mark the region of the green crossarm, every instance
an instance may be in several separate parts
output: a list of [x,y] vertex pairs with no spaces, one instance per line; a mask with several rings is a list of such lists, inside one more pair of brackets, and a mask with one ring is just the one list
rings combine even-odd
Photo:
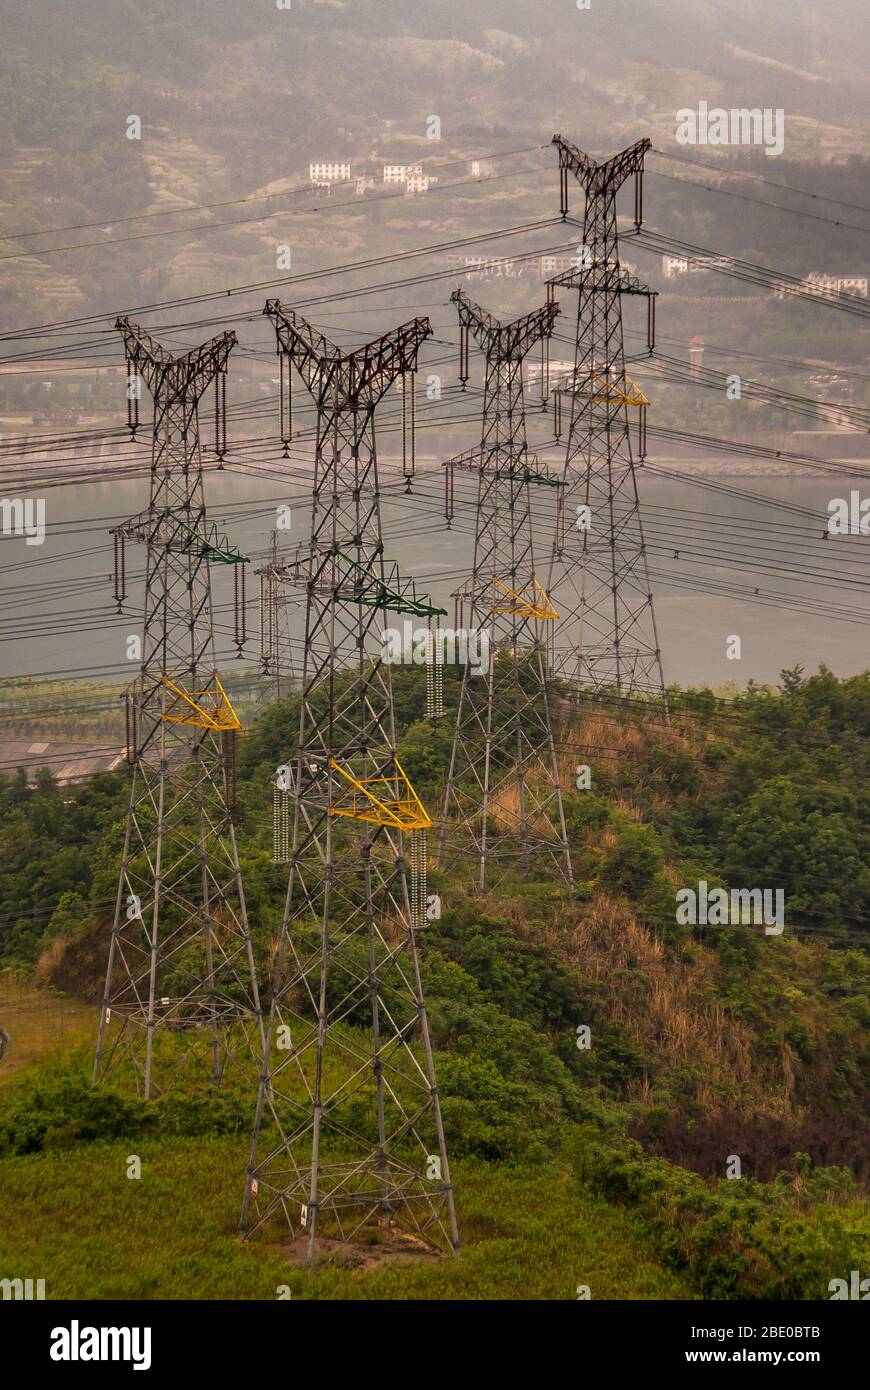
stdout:
[[427,600],[418,597],[413,579],[401,580],[396,562],[391,563],[388,581],[383,580],[370,569],[354,560],[342,550],[336,552],[346,564],[361,577],[365,587],[344,593],[340,584],[334,591],[333,597],[336,602],[355,603],[370,607],[383,608],[400,614],[405,613],[420,617],[444,616],[448,610],[430,605]]
[[[221,533],[214,522],[207,522],[205,537],[201,536],[197,531],[174,513],[169,512],[168,516],[191,537],[190,543],[198,543],[200,547],[199,554],[218,563],[233,565],[249,563],[249,558],[241,553],[237,547],[231,545],[226,536]],[[185,544],[184,549],[190,548]]]
[[181,538],[172,537],[167,544],[167,550],[186,553],[194,548],[200,556],[215,562],[229,565],[248,564],[250,559],[229,543],[228,539],[220,532],[214,522],[206,522],[204,535],[175,512],[166,511],[155,514],[146,512],[116,528],[117,533],[142,541],[147,542],[153,530],[155,520],[166,523],[171,523],[185,535]]
[[536,472],[527,468],[521,472],[517,472],[500,470],[500,476],[506,476],[510,478],[515,478],[525,483],[558,488],[566,487],[566,480],[555,477],[545,469]]
[[[525,483],[561,488],[566,486],[566,480],[556,477],[539,464],[537,457],[532,454],[533,464],[522,461],[527,457],[526,450],[514,452],[514,460],[518,466],[497,467],[495,476]],[[475,471],[481,468],[481,447],[478,446],[446,461],[442,466],[447,469],[461,468],[466,471]]]

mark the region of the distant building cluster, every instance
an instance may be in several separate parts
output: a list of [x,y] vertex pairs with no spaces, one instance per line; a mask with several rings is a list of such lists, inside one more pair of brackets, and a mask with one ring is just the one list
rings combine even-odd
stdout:
[[[556,254],[544,255],[539,258],[540,266],[540,277],[545,280],[564,273],[580,269],[579,257],[577,253],[569,255],[565,254]],[[637,270],[637,264],[629,261],[620,261],[620,268],[630,274],[635,274]]]
[[794,295],[810,293],[825,298],[837,298],[841,295],[849,295],[867,300],[870,281],[867,276],[841,276],[820,272],[811,272],[798,283],[778,282],[774,288],[774,296],[780,300]]
[[[429,188],[439,182],[437,176],[425,174],[421,163],[396,163],[376,165],[374,160],[362,161],[362,167],[354,171],[350,161],[320,159],[309,162],[309,182],[316,188],[329,190],[333,184],[353,182],[355,194],[361,196],[379,184],[403,186],[406,194],[413,195],[427,192]],[[489,178],[492,174],[492,162],[487,159],[473,159],[466,162],[467,170],[472,178]]]
[[438,183],[438,177],[424,174],[422,164],[391,164],[383,166],[383,181],[385,185],[391,184],[404,185],[406,194],[412,195],[428,191],[429,187]]
[[[870,276],[845,276],[813,271],[798,282],[780,280],[774,282],[772,291],[775,298],[780,299],[810,293],[826,298],[836,298],[844,294],[866,299],[870,296]],[[690,257],[666,255],[661,258],[664,278],[673,278],[679,275],[728,269],[734,265],[733,258],[726,256],[708,256]]]
[[469,280],[493,278],[521,278],[527,267],[523,258],[515,257],[493,257],[466,255],[452,255],[447,257],[448,265],[461,269]]
[[[335,160],[319,160],[309,162],[309,178],[313,187],[320,189],[331,189],[333,184],[353,182],[355,194],[361,196],[376,187],[379,181],[378,172],[370,160],[362,170],[354,172],[350,162]],[[406,193],[412,195],[427,192],[430,186],[438,183],[438,177],[424,174],[422,164],[386,164],[381,167],[383,185],[403,185]]]
[[[452,255],[447,257],[447,264],[462,270],[469,279],[512,278],[522,278],[525,273],[537,271],[541,279],[547,280],[559,274],[576,270],[578,266],[578,259],[576,255],[552,255],[519,257],[493,257],[469,255]],[[632,275],[638,267],[633,262],[621,262],[621,268]]]
[[664,255],[662,259],[662,270],[665,278],[673,278],[678,275],[693,273],[702,273],[731,268],[733,262],[731,257],[718,255],[693,257],[672,256]]

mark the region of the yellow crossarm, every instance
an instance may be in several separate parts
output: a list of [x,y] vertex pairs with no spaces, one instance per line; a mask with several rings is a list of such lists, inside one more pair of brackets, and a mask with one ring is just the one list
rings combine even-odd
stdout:
[[[350,805],[335,803],[329,808],[329,814],[399,829],[405,831],[430,828],[433,824],[397,758],[393,757],[396,774],[391,776],[359,779],[338,764],[335,760],[331,760],[330,766],[351,785]],[[397,780],[403,790],[399,797],[384,798],[380,788],[393,789]]]
[[542,620],[554,620],[560,617],[546,592],[534,576],[531,582],[536,592],[531,596],[528,590],[514,591],[496,576],[493,576],[494,582],[514,601],[506,606],[494,607],[491,611],[495,614],[503,614],[534,618]]
[[592,371],[593,383],[600,383],[600,386],[593,385],[593,392],[592,399],[596,402],[608,401],[617,404],[635,407],[648,406],[650,402],[646,396],[632,379],[624,374],[625,390],[610,381],[604,373]]
[[186,692],[167,676],[163,675],[163,682],[182,701],[181,712],[163,714],[164,721],[187,724],[216,731],[228,731],[240,729],[241,724],[216,672],[213,677],[214,689]]

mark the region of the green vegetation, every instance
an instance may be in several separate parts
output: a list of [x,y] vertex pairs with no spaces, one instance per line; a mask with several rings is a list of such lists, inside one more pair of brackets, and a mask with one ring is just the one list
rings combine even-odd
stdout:
[[[673,692],[670,727],[651,710],[600,702],[572,707],[555,691],[566,786],[573,786],[574,747],[594,747],[592,791],[567,793],[565,805],[578,884],[571,894],[533,873],[475,899],[451,876],[431,871],[445,908],[423,939],[423,972],[465,1251],[461,1264],[331,1266],[314,1273],[295,1268],[275,1245],[238,1245],[234,1235],[253,1096],[242,1087],[152,1103],[89,1086],[89,1050],[77,1025],[63,1047],[48,1029],[44,1056],[3,1086],[0,1105],[0,1263],[40,1267],[55,1297],[270,1297],[286,1282],[296,1297],[575,1298],[578,1284],[590,1285],[593,1297],[825,1299],[829,1279],[869,1266],[870,998],[866,780],[870,726],[870,676],[839,680],[823,670],[813,677],[787,671],[777,692],[752,688],[722,705],[707,692]],[[126,799],[124,772],[61,791],[47,774],[30,790],[15,778],[0,785],[0,850],[4,959],[83,999],[99,996]],[[285,757],[296,706],[293,700],[265,707],[241,743],[239,761],[241,851],[258,958],[264,965],[280,919],[285,875],[270,863],[269,775]],[[779,938],[742,926],[712,933],[675,924],[674,889],[702,878],[724,886],[785,886],[788,930]],[[449,746],[449,714],[435,733],[422,718],[422,685],[411,670],[396,669],[395,684],[400,757],[424,800],[436,802]],[[143,1159],[143,1179],[128,1182],[125,1165],[130,1153]],[[743,1164],[739,1182],[724,1176],[734,1154]],[[134,1241],[144,1254],[134,1269],[124,1255]],[[579,1026],[591,1028],[592,1047],[578,1048]],[[447,678],[447,707],[455,707],[456,686]],[[365,1018],[345,1022],[364,1038]]]
[[[149,1139],[135,1145],[103,1143],[2,1161],[0,1268],[38,1268],[46,1273],[47,1297],[146,1298],[274,1298],[280,1285],[289,1285],[293,1298],[342,1299],[573,1299],[578,1284],[588,1284],[597,1298],[691,1298],[690,1284],[664,1267],[637,1216],[578,1188],[568,1169],[554,1165],[537,1170],[532,1187],[526,1170],[466,1159],[454,1165],[465,1250],[461,1261],[366,1269],[336,1266],[312,1272],[290,1266],[279,1249],[239,1243],[235,1236],[247,1146],[243,1139]],[[141,1181],[126,1178],[127,1157],[134,1150],[142,1159]],[[94,1219],[94,1193],[100,1193],[98,1219]]]
[[52,941],[59,930],[68,930],[90,910],[104,912],[106,898],[94,898],[94,867],[101,844],[104,848],[126,806],[126,790],[122,774],[102,774],[76,787],[58,788],[48,768],[39,772],[35,787],[29,787],[24,769],[0,783],[0,918],[4,922],[0,959],[13,964],[34,963],[42,943]]
[[[79,229],[55,239],[36,234],[10,244],[9,251],[31,253],[0,268],[0,302],[8,328],[241,284],[273,272],[277,229],[293,243],[294,275],[366,255],[373,241],[384,254],[454,238],[470,225],[504,227],[558,215],[556,162],[543,147],[557,129],[596,153],[625,147],[645,132],[674,130],[674,92],[687,84],[712,90],[723,80],[724,59],[735,106],[752,106],[756,98],[742,58],[723,58],[732,35],[726,19],[685,0],[673,0],[665,26],[620,26],[618,63],[608,26],[567,41],[562,7],[444,0],[424,14],[395,0],[368,0],[358,31],[343,22],[340,4],[295,0],[291,15],[275,16],[275,5],[241,6],[231,0],[190,0],[181,13],[174,0],[152,0],[146,10],[127,0],[56,0],[50,9],[18,6],[7,13],[0,67],[0,195],[9,210],[4,230],[13,236],[62,226]],[[815,269],[856,276],[864,263],[863,226],[842,216],[834,238],[823,216],[794,220],[775,211],[781,202],[755,180],[771,178],[770,161],[759,148],[712,149],[690,186],[673,163],[650,158],[646,219],[656,231],[801,276]],[[715,272],[664,276],[660,256],[625,247],[639,278],[667,296],[659,311],[666,352],[703,334],[709,367],[718,344],[789,357],[810,331],[815,360],[859,365],[867,351],[856,319],[845,344],[841,315],[759,293]],[[793,115],[786,154],[777,161],[777,183],[861,207],[868,178],[862,124],[860,50],[843,45],[820,61],[818,82],[783,63],[778,98]],[[385,198],[382,185],[358,198],[348,190],[309,196],[308,161],[340,158],[380,179],[383,163],[428,160],[440,181],[423,199]],[[36,415],[45,407],[71,413],[116,410],[116,374],[55,374],[48,394],[40,374],[10,374],[5,384],[7,407]],[[719,387],[703,392],[707,432],[736,439],[807,420],[752,403],[727,401]],[[642,382],[655,394],[657,423],[696,429],[696,397],[646,371]],[[506,316],[528,309],[529,273],[497,281]],[[523,158],[497,162],[491,187],[469,176],[470,155],[522,149]],[[427,140],[424,122],[448,83],[452,91],[439,142]],[[806,393],[806,375],[782,366],[768,384]],[[867,383],[839,381],[836,390],[857,405],[867,404]],[[562,239],[545,233],[522,248],[540,252]],[[142,119],[142,139],[126,139],[127,116]],[[552,182],[524,175],[537,168],[551,170]],[[733,372],[736,362],[719,356],[715,368]],[[122,223],[156,211],[180,214]]]

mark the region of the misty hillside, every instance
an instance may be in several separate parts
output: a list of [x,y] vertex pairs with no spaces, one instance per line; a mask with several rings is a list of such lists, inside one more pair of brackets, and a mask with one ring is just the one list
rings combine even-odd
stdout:
[[[0,60],[0,224],[10,237],[0,253],[0,306],[15,325],[252,279],[274,267],[274,244],[291,236],[303,259],[309,249],[354,257],[377,235],[387,247],[430,228],[454,235],[487,205],[510,218],[555,212],[555,185],[534,174],[529,198],[508,181],[427,200],[425,219],[405,201],[364,203],[366,215],[331,207],[327,232],[299,206],[311,158],[382,162],[423,159],[442,168],[440,182],[459,180],[470,153],[535,149],[559,129],[591,151],[606,151],[647,134],[659,148],[674,149],[675,110],[700,102],[784,108],[787,149],[777,162],[752,149],[736,151],[742,165],[782,179],[787,160],[802,162],[792,181],[859,202],[865,166],[849,175],[842,164],[863,151],[862,91],[869,42],[857,0],[839,6],[842,41],[833,46],[822,34],[826,16],[810,3],[718,6],[687,0],[646,5],[643,26],[629,0],[578,10],[572,0],[464,4],[449,0],[411,9],[395,0],[294,0],[289,12],[269,0],[241,6],[226,0],[77,1],[25,8],[3,3],[4,51]],[[768,217],[722,199],[682,210],[682,190],[661,180],[649,197],[650,215],[685,234],[740,252],[776,251],[780,231]],[[113,223],[113,219],[198,208],[221,203],[181,222]],[[545,151],[497,169],[542,169],[552,161]],[[849,274],[864,240],[839,245]],[[441,120],[441,141],[426,139],[426,121],[434,114]],[[142,139],[126,139],[128,116],[141,117]],[[824,248],[824,230],[805,223],[799,227]],[[99,249],[106,239],[122,240],[107,259]],[[162,235],[175,225],[191,235]],[[827,172],[805,166],[828,160]],[[37,237],[41,227],[65,230]],[[706,149],[705,159],[729,157]]]

